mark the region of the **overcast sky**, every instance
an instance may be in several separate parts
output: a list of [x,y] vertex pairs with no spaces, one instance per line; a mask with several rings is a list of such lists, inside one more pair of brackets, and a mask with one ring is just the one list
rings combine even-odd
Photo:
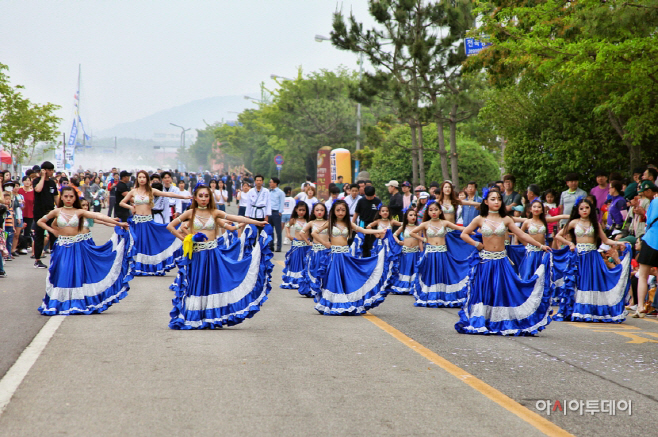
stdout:
[[337,50],[328,42],[314,42],[314,34],[330,35],[333,11],[338,7],[349,14],[350,9],[361,20],[369,23],[366,0],[341,1],[327,0],[190,0],[186,1],[160,0],[101,1],[3,0],[0,4],[0,63],[8,65],[11,83],[26,86],[24,94],[36,103],[52,102],[62,106],[59,116],[64,118],[63,126],[70,126],[78,72],[78,64],[82,64],[82,115],[87,130],[99,130],[147,116],[155,112],[206,97],[252,93],[259,90],[259,83],[264,80],[268,86],[275,86],[269,75],[294,76],[299,65],[307,72],[321,69],[334,69],[340,65],[357,68],[355,54]]

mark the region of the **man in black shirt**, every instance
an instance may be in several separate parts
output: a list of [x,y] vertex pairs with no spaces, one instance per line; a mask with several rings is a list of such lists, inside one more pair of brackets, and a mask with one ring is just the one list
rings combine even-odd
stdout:
[[[353,218],[354,223],[360,226],[365,227],[374,221],[376,215],[381,205],[381,200],[375,196],[376,189],[371,186],[364,186],[364,192],[365,196],[359,199],[356,205],[355,212]],[[376,237],[370,234],[365,236],[363,247],[363,256],[365,257],[370,256],[370,250]]]
[[[404,203],[402,195],[399,191],[399,183],[395,180],[391,180],[389,183],[385,184],[391,196],[389,205],[390,215],[391,220],[402,221],[402,211],[404,207]],[[396,230],[394,227],[394,231]]]
[[[40,168],[40,176],[33,180],[34,192],[34,204],[33,211],[34,223],[53,210],[58,199],[59,195],[56,182],[51,179],[54,172],[54,165],[48,161],[44,161]],[[34,268],[47,268],[47,266],[41,262],[41,257],[43,252],[45,235],[43,229],[37,226],[35,230],[35,259]],[[49,243],[50,249],[52,249],[56,238],[53,234],[49,233]],[[47,222],[48,226],[52,226],[52,219]]]
[[121,219],[122,222],[126,222],[130,216],[130,210],[120,206],[120,203],[124,198],[130,191],[129,183],[131,175],[131,173],[124,170],[120,172],[120,181],[116,187],[116,192],[115,217]]

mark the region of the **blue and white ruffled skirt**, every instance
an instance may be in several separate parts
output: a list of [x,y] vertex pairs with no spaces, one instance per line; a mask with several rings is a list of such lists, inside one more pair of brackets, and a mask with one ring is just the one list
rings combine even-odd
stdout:
[[560,304],[558,313],[554,320],[560,321],[565,320],[575,321],[620,323],[624,321],[627,315],[625,308],[630,284],[630,273],[631,251],[627,246],[622,256],[621,263],[609,270],[594,244],[577,244],[577,251],[570,253],[571,261],[570,270],[564,275],[572,279],[565,282],[570,285],[563,288],[560,297]]
[[377,306],[383,302],[387,293],[383,286],[388,276],[388,271],[390,251],[382,250],[373,256],[365,258],[356,258],[349,254],[350,247],[346,246],[332,246],[329,262],[320,269],[318,275],[321,279],[322,288],[321,293],[315,296],[315,309],[323,315],[360,315]]
[[445,245],[434,245],[426,244],[424,253],[417,264],[417,275],[414,288],[415,306],[422,307],[460,307],[466,302],[468,278],[470,268],[468,260],[457,260],[447,250]]
[[163,276],[169,271],[175,267],[177,261],[181,259],[183,255],[182,242],[167,230],[167,225],[161,224],[154,222],[151,215],[133,215],[128,221],[130,225],[130,231],[133,237],[135,246],[134,265],[133,276]]
[[392,284],[391,293],[405,295],[413,295],[415,284],[417,276],[417,264],[422,256],[419,246],[411,247],[403,246],[399,259],[399,263],[398,272],[395,283]]
[[307,255],[303,279],[298,290],[299,294],[306,297],[312,297],[321,292],[322,284],[318,275],[320,270],[323,265],[326,265],[329,260],[331,250],[327,248],[322,244],[314,243]]
[[283,269],[282,280],[280,288],[287,289],[299,289],[301,284],[304,282],[304,274],[306,267],[306,257],[312,247],[304,241],[294,239],[292,242],[291,247],[285,255],[285,264]]
[[454,325],[458,333],[475,334],[519,335],[534,335],[545,328],[551,321],[551,297],[550,286],[547,274],[549,263],[549,255],[545,254],[540,265],[533,276],[528,280],[523,280],[518,276],[507,257],[507,251],[495,252],[482,251],[474,253],[471,259],[471,271],[469,275],[467,300],[459,313],[460,321]]
[[399,274],[399,268],[400,258],[402,250],[400,245],[396,242],[390,229],[387,229],[384,237],[380,239],[376,239],[371,252],[371,256],[378,254],[379,252],[383,250],[387,252],[386,257],[388,265],[387,268],[387,276],[382,287],[382,289],[389,293],[394,291],[394,287],[398,280]]
[[179,270],[175,283],[170,287],[176,292],[169,325],[170,329],[184,330],[208,328],[212,329],[236,325],[255,315],[266,300],[271,288],[270,282],[273,266],[271,259],[273,255],[269,247],[270,238],[265,231],[261,231],[259,238],[249,255],[243,256],[238,260],[225,253],[231,249],[220,248],[216,240],[194,244],[194,251],[191,258],[185,257],[178,262]]
[[92,245],[91,234],[79,234],[73,237],[60,236],[55,243],[46,281],[46,292],[42,305],[37,309],[44,315],[64,315],[101,313],[126,296],[129,289],[129,282],[132,278],[131,271],[132,252],[131,239],[128,232],[118,227],[111,239],[102,246]]

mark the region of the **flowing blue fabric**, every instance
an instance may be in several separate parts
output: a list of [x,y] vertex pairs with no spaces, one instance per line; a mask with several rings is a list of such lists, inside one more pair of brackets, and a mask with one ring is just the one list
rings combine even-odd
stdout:
[[131,269],[133,247],[129,233],[117,226],[115,233],[109,241],[101,246],[94,245],[90,239],[61,245],[63,238],[56,242],[53,250],[46,283],[46,293],[42,304],[38,309],[42,315],[61,315],[101,313],[128,295],[129,282],[132,278]]
[[[526,254],[526,249],[524,245],[506,245],[505,248],[508,256],[516,273],[520,275],[520,267]],[[534,275],[534,270],[533,270],[530,276]]]
[[360,315],[384,302],[387,292],[382,288],[388,276],[388,271],[390,251],[380,250],[376,255],[365,258],[357,258],[347,253],[331,253],[328,264],[323,266],[319,270],[318,275],[321,279],[322,288],[321,293],[315,296],[315,309],[323,315]]
[[266,300],[271,288],[270,282],[273,265],[271,261],[273,255],[269,247],[271,238],[264,230],[259,235],[256,243],[247,256],[243,256],[239,261],[232,257],[236,254],[229,249],[217,246],[206,249],[195,250],[191,259],[185,256],[178,263],[179,269],[177,278],[173,288],[177,296],[172,300],[173,306],[169,328],[178,330],[201,329],[212,329],[236,325],[255,315]]
[[461,307],[466,300],[467,293],[468,277],[470,270],[469,260],[462,260],[456,259],[448,252],[428,252],[427,248],[432,245],[426,245],[425,250],[417,265],[418,272],[414,286],[415,307]]
[[217,238],[218,244],[220,247],[224,247],[226,248],[230,247],[233,242],[237,240],[238,236],[238,231],[236,230],[231,231],[227,230],[224,233]]
[[419,251],[417,252],[404,252],[400,253],[398,272],[396,279],[391,288],[391,293],[403,295],[413,295],[417,274],[417,264],[423,253]]
[[560,296],[565,295],[566,290],[573,290],[575,286],[575,278],[573,274],[569,274],[572,272],[572,252],[568,246],[558,250],[551,251],[552,267],[551,287],[553,291],[553,304],[559,304]]
[[321,292],[322,286],[321,279],[319,275],[320,268],[328,263],[331,253],[330,249],[325,248],[321,249],[318,246],[313,248],[307,253],[306,264],[304,272],[304,279],[298,290],[299,294],[306,297],[312,297]]
[[383,288],[388,294],[394,290],[394,285],[397,283],[399,275],[399,267],[401,251],[402,251],[401,246],[396,242],[390,229],[387,229],[384,235],[381,239],[377,238],[373,245],[371,256],[378,254],[382,250],[387,251],[386,257],[388,261],[387,276],[383,285]]
[[523,335],[534,335],[545,328],[551,321],[551,296],[549,282],[546,277],[549,266],[549,255],[545,254],[539,268],[529,280],[522,280],[516,273],[507,257],[500,259],[486,259],[476,252],[471,259],[471,270],[469,279],[467,300],[459,314],[460,320],[454,327],[459,333],[472,334]]
[[[310,245],[300,246],[291,245],[291,247],[285,255],[285,264],[283,269],[282,280],[280,288],[287,289],[299,289],[301,284],[304,282],[304,272],[306,268],[306,257],[312,247]],[[294,239],[293,242],[300,240]]]
[[620,323],[625,320],[627,313],[625,309],[630,283],[630,272],[631,252],[627,244],[620,264],[611,269],[608,268],[597,250],[570,253],[571,265],[566,275],[573,278],[562,290],[558,314],[554,319],[558,321],[566,321],[603,322]]
[[[461,231],[453,230],[450,228],[446,227],[446,231],[448,231],[445,236],[446,244],[448,250],[453,257],[454,258],[460,260],[466,260],[470,255],[476,251],[475,247],[461,239]],[[470,235],[475,240],[481,242],[481,234]]]
[[177,261],[183,257],[183,253],[182,242],[166,229],[166,225],[157,223],[152,220],[141,222],[134,222],[135,215],[127,220],[130,225],[130,231],[133,237],[135,246],[134,265],[133,276],[163,276],[175,267]]
[[360,259],[363,255],[364,234],[359,232],[355,234],[352,244],[350,246],[350,252],[349,252],[352,256]]

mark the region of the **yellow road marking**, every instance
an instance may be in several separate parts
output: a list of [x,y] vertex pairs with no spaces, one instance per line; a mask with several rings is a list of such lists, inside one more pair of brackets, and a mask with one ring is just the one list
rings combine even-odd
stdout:
[[444,370],[484,395],[491,400],[517,416],[548,436],[573,436],[573,435],[536,413],[530,410],[496,389],[450,362],[429,349],[423,346],[387,323],[372,314],[367,313],[364,317],[381,329],[386,332],[406,346],[437,365]]
[[[634,344],[640,344],[649,342],[653,342],[658,343],[658,341],[650,339],[645,338],[635,333],[625,332],[606,330],[593,330],[593,332],[611,332],[632,339],[632,340],[625,343]],[[652,333],[643,332],[643,333],[651,335]]]
[[638,319],[638,320],[650,322],[654,323],[658,323],[658,321],[657,319],[649,318],[645,318],[647,317],[643,318]]
[[607,330],[638,330],[642,328],[636,326],[621,324],[602,324],[598,323],[576,322],[568,322],[569,325],[577,327],[586,329],[599,330],[603,332]]

